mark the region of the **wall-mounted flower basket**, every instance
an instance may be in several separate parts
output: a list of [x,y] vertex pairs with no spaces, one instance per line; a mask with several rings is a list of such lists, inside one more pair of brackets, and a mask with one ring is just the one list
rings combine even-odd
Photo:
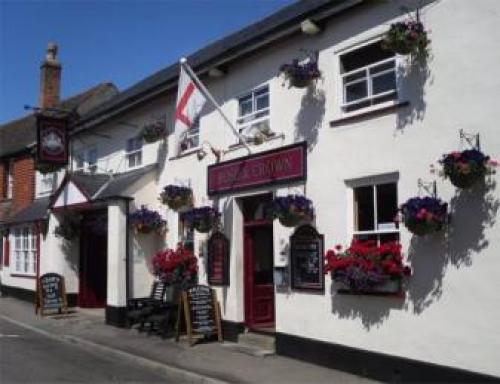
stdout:
[[36,163],[35,165],[35,169],[42,174],[46,174],[56,172],[64,168],[64,166],[57,164],[50,164]]
[[421,236],[440,231],[445,225],[448,219],[448,205],[439,198],[432,196],[427,196],[425,197],[415,197],[408,200],[400,207],[400,211],[403,217],[402,218],[405,225],[409,231],[416,235]]
[[370,294],[397,294],[402,292],[402,278],[411,275],[411,268],[403,263],[403,258],[400,244],[396,242],[389,242],[377,245],[376,241],[363,241],[353,240],[350,246],[344,250],[339,244],[333,249],[326,252],[325,259],[325,273],[330,272],[334,286],[339,293]]
[[495,173],[494,167],[498,165],[498,162],[494,160],[490,160],[490,157],[485,155],[478,149],[468,149],[460,152],[456,151],[448,154],[444,154],[442,158],[439,162],[443,167],[442,172],[445,178],[449,178],[452,184],[458,188],[465,189],[470,188],[480,180],[484,179],[485,175]]
[[183,208],[187,208],[192,206],[193,200],[193,194],[191,188],[187,187],[172,185],[166,185],[160,195],[160,199],[164,205],[165,203],[171,210],[178,211]]
[[313,202],[302,195],[286,195],[288,196],[275,197],[270,205],[268,213],[273,219],[277,218],[284,227],[294,227],[302,223],[307,223],[312,221],[314,216]]
[[406,55],[426,55],[428,44],[430,43],[423,25],[418,19],[418,13],[416,19],[409,19],[405,21],[393,23],[390,27],[382,41],[382,47],[397,54]]
[[168,249],[157,252],[152,258],[152,263],[153,273],[158,279],[167,283],[167,284],[176,286],[181,289],[185,289],[197,283],[198,279],[198,268],[197,259],[190,250],[179,244],[175,250],[172,249]]
[[298,59],[294,59],[291,64],[284,64],[280,67],[280,71],[288,82],[291,87],[302,88],[307,87],[313,81],[321,77],[321,73],[318,67],[317,61],[313,58],[309,58],[307,62],[301,64]]
[[205,206],[201,207],[195,208],[185,212],[182,217],[188,224],[197,231],[201,233],[208,233],[215,225],[219,217],[219,214],[217,210],[209,206]]
[[151,143],[159,140],[165,137],[167,133],[166,121],[163,118],[154,122],[145,125],[142,130],[141,134],[145,142]]
[[161,234],[165,232],[166,228],[166,221],[162,219],[161,215],[157,211],[153,211],[148,209],[142,204],[141,208],[130,214],[129,215],[129,223],[136,233],[147,234],[154,232]]
[[79,236],[80,228],[80,218],[77,216],[70,213],[66,213],[63,217],[60,222],[55,228],[53,233],[57,237],[62,238],[68,241],[75,239]]

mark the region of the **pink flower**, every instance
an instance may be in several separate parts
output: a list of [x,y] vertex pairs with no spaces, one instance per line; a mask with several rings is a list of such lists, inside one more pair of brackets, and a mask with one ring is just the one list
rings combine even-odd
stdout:
[[488,165],[493,167],[497,167],[500,163],[499,161],[494,159],[491,159],[488,161]]

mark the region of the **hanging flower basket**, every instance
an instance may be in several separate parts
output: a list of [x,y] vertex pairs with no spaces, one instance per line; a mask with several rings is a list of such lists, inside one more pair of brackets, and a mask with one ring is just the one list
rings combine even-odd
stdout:
[[291,64],[283,64],[280,68],[280,72],[284,75],[285,79],[289,81],[289,85],[293,87],[299,88],[303,88],[308,86],[311,82],[321,77],[321,73],[318,67],[316,60],[310,59],[305,63],[299,63],[298,59],[294,59]]
[[156,277],[158,279],[165,282],[170,285],[183,289],[189,288],[193,285],[197,284],[198,278],[198,266],[197,259],[190,250],[179,244],[175,250],[169,249],[157,252],[152,258],[152,265],[153,273]]
[[182,217],[189,225],[197,231],[201,233],[208,233],[214,226],[219,218],[219,214],[217,210],[209,206],[204,206],[202,207],[194,208],[184,213]]
[[157,211],[153,211],[148,209],[142,204],[141,208],[130,214],[129,215],[129,220],[130,226],[134,229],[136,233],[148,234],[154,232],[161,234],[165,232],[166,226],[166,221],[162,219],[161,215]]
[[427,36],[427,34],[422,23],[417,20],[410,19],[403,22],[392,23],[382,42],[382,47],[385,49],[401,55],[408,55],[410,54],[427,55],[427,47],[430,42]]
[[480,151],[476,149],[471,149],[460,152],[456,151],[443,155],[442,159],[438,161],[443,166],[442,173],[445,178],[449,178],[452,184],[458,188],[465,189],[470,188],[480,180],[484,179],[485,175],[495,173],[494,167],[496,167],[499,163],[495,160],[490,160],[490,157],[485,155]]
[[68,241],[71,241],[79,236],[80,228],[80,218],[72,214],[69,213],[64,215],[59,224],[55,228],[53,233],[57,237],[62,238]]
[[175,211],[188,207],[192,206],[193,198],[193,194],[191,188],[181,186],[171,185],[166,185],[160,195],[161,202],[167,205],[171,209]]
[[56,172],[64,168],[64,166],[62,165],[54,164],[50,164],[36,163],[35,165],[35,169],[42,174],[46,174]]
[[427,196],[422,198],[418,197],[411,198],[399,208],[403,218],[403,222],[409,231],[416,235],[421,236],[440,231],[443,228],[447,221],[448,215],[447,211],[448,207],[447,203],[442,202],[439,198],[431,197]]
[[269,208],[268,215],[279,220],[282,225],[286,227],[294,227],[303,222],[309,222],[313,220],[314,212],[312,201],[301,195],[288,195],[286,196],[278,197],[274,198]]
[[403,263],[403,257],[401,251],[401,245],[396,242],[389,242],[377,245],[376,241],[365,241],[353,240],[351,244],[348,248],[343,250],[342,246],[338,245],[334,249],[328,250],[325,256],[325,273],[330,272],[332,279],[340,292],[348,291],[353,293],[364,294],[369,294],[373,293],[382,294],[393,294],[401,292],[401,285],[403,277],[411,275],[411,268]]
[[141,133],[142,137],[146,142],[151,143],[159,140],[165,137],[167,132],[166,123],[164,120],[158,120],[158,121],[148,124],[144,126]]

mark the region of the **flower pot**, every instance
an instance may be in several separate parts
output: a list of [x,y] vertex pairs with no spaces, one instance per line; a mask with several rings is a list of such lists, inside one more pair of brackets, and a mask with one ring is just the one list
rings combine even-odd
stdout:
[[443,227],[443,223],[435,221],[433,222],[422,221],[420,222],[405,222],[405,225],[409,231],[418,236],[423,236],[440,231]]
[[191,196],[188,197],[178,196],[177,197],[164,199],[164,202],[169,208],[175,211],[177,211],[181,209],[182,208],[191,206]]
[[156,141],[160,140],[161,137],[158,135],[150,134],[152,135],[147,134],[143,134],[143,138],[145,142],[150,143],[156,142]]
[[310,84],[311,80],[310,78],[299,77],[295,76],[291,76],[290,78],[290,82],[291,86],[298,88],[304,88],[308,86]]
[[202,220],[197,222],[196,221],[193,225],[193,228],[197,231],[201,233],[207,233],[212,229],[213,225],[213,224],[212,220]]
[[310,221],[310,217],[305,216],[296,214],[290,214],[286,215],[283,215],[278,217],[279,222],[284,226],[287,227],[295,227],[304,221]]
[[334,281],[334,287],[338,293],[354,294],[371,295],[391,295],[398,294],[402,292],[402,281],[399,277],[398,279],[389,279],[368,289],[358,290],[352,288],[342,282]]
[[471,187],[475,184],[481,179],[484,178],[484,172],[471,172],[467,174],[462,173],[458,172],[454,172],[448,175],[451,182],[455,187],[462,189],[467,189]]

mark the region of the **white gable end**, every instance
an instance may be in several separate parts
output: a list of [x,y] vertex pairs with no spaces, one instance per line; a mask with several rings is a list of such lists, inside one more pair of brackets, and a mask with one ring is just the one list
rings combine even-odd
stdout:
[[74,183],[70,181],[66,185],[59,195],[54,205],[54,208],[67,206],[75,204],[84,203],[89,201],[85,196]]

